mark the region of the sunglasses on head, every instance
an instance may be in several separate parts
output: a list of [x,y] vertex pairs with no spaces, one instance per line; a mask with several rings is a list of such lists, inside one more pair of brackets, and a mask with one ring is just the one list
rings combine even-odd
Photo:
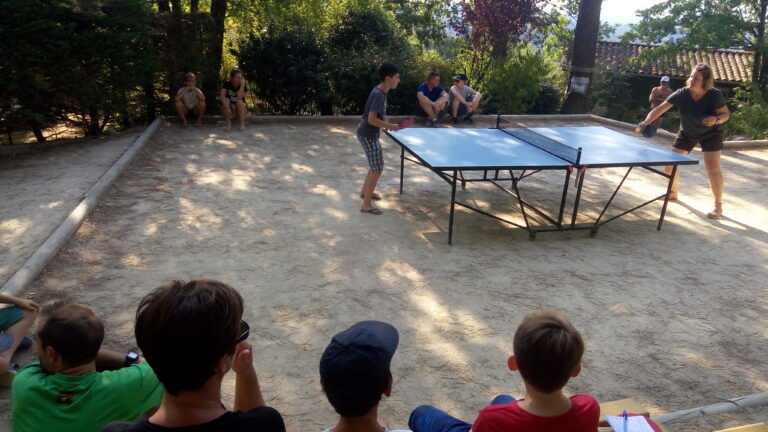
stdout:
[[239,325],[238,334],[239,335],[236,341],[236,345],[242,342],[248,338],[250,330],[249,324],[243,320],[241,320]]

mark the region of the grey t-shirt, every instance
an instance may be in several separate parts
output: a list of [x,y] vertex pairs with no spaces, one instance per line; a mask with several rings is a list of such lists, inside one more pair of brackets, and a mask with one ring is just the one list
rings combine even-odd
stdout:
[[716,89],[710,89],[699,101],[694,101],[687,86],[676,91],[668,97],[666,101],[678,107],[681,121],[680,128],[685,135],[695,140],[704,138],[710,132],[719,129],[720,125],[707,126],[701,121],[706,117],[716,115],[716,110],[725,106],[726,102],[722,92]]
[[473,95],[477,92],[470,87],[466,85],[461,90],[454,84],[450,89],[450,96],[451,102],[455,96],[455,93],[459,94],[463,98],[466,100],[468,97]]
[[379,128],[368,124],[368,116],[370,112],[377,112],[377,118],[383,121],[386,121],[386,108],[387,94],[377,86],[370,93],[366,102],[360,124],[357,131],[358,134],[366,138],[374,139],[378,139],[379,135]]

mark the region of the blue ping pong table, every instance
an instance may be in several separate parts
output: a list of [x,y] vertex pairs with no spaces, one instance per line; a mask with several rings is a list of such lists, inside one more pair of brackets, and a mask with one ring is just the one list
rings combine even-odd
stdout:
[[[527,230],[533,240],[538,232],[588,229],[593,236],[601,226],[664,198],[657,228],[661,229],[666,211],[673,178],[679,165],[698,164],[697,160],[653,145],[603,127],[564,127],[510,128],[502,127],[500,115],[496,128],[487,129],[437,128],[411,128],[386,134],[401,147],[400,176],[400,193],[403,193],[404,168],[406,160],[428,168],[451,185],[451,201],[449,219],[448,244],[452,243],[453,225],[456,205]],[[627,167],[626,172],[597,218],[589,223],[577,223],[583,183],[588,169]],[[607,219],[601,220],[634,167],[640,167],[668,179],[666,193],[653,198]],[[489,182],[516,200],[523,217],[523,224],[503,218],[456,199],[457,184],[465,187],[467,182]],[[525,178],[545,170],[563,171],[563,183],[559,209],[555,212],[546,212],[523,199],[517,184]],[[576,193],[569,223],[563,222],[570,180],[574,172]],[[529,211],[537,215],[546,222],[533,227]],[[665,174],[663,166],[673,166],[671,174]],[[509,180],[511,187],[504,186]]]

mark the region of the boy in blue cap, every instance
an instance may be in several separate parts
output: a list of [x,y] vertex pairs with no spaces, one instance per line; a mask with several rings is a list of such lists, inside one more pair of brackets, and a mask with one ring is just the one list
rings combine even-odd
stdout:
[[319,367],[322,387],[329,401],[340,416],[339,423],[323,432],[404,432],[402,431],[390,431],[378,418],[378,406],[382,395],[391,396],[392,380],[390,364],[399,342],[398,331],[390,324],[378,321],[362,321],[334,336],[322,355]]

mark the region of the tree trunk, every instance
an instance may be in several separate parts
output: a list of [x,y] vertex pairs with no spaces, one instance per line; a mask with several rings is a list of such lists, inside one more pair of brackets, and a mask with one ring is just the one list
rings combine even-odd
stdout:
[[591,83],[595,65],[596,47],[600,23],[600,15],[602,0],[582,0],[580,5],[573,43],[567,93],[561,112],[565,114],[582,114],[588,112],[588,100],[591,89]]
[[157,0],[157,3],[159,12],[170,12],[170,8],[169,1],[167,0]]
[[227,5],[227,0],[211,0],[211,6],[210,13],[212,21],[212,33],[210,37],[210,49],[202,89],[206,99],[208,109],[215,109],[219,104],[217,104],[220,84],[219,77],[222,62],[223,46]]
[[765,40],[766,22],[766,16],[768,13],[768,0],[760,0],[759,21],[757,31],[756,46],[752,77],[752,81],[765,93],[768,89],[768,47]]
[[97,107],[93,105],[88,107],[88,114],[89,118],[87,124],[87,135],[92,136],[96,136],[101,134],[101,130],[99,122],[99,113]]
[[197,14],[199,10],[199,0],[190,0],[190,13],[193,15]]
[[[37,141],[37,142],[41,143],[46,141],[46,139],[43,133],[41,124],[37,121],[33,120],[29,122],[29,124]],[[10,133],[9,136],[10,138]]]
[[174,15],[180,16],[182,12],[181,7],[181,1],[179,0],[171,0],[171,9]]

